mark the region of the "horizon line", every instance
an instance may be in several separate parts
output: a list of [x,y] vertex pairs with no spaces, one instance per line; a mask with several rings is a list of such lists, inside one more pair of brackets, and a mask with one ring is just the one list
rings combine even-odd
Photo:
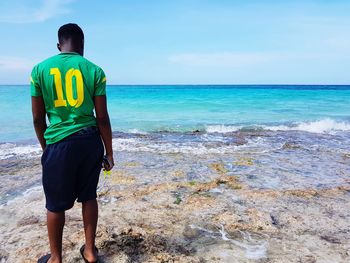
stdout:
[[[349,84],[268,84],[264,83],[258,84],[257,83],[253,84],[212,84],[206,83],[194,84],[179,83],[175,84],[107,84],[107,86],[350,86],[350,82]],[[30,83],[26,84],[0,84],[0,86],[30,86]]]

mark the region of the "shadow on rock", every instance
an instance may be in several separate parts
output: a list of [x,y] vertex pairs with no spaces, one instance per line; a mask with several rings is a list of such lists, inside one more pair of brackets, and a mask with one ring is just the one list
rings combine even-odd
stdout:
[[182,244],[174,239],[170,239],[158,234],[148,234],[141,229],[137,230],[130,228],[125,230],[124,230],[119,234],[114,233],[110,234],[107,240],[103,240],[100,244],[101,259],[104,262],[111,262],[110,259],[114,262],[146,262],[150,259],[153,263],[155,259],[158,262],[167,262],[172,260],[176,260],[182,262],[203,262],[202,260],[194,256],[190,256],[195,252],[193,249],[186,248],[186,244]]

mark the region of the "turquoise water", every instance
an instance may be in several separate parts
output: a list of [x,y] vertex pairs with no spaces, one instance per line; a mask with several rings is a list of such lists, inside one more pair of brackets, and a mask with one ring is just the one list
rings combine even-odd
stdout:
[[[306,130],[311,129],[338,130],[347,130],[350,124],[350,86],[107,86],[108,104],[113,131],[126,132],[146,132],[169,131],[185,132],[198,130],[203,131],[225,132],[239,129],[260,128],[283,129],[292,128],[301,129],[306,126]],[[0,142],[14,142],[36,139],[32,126],[29,86],[0,86],[0,108],[2,113],[0,117]]]
[[123,86],[123,87],[109,87],[109,105],[111,112],[111,118],[115,129],[125,131],[136,129],[143,131],[160,131],[167,130],[183,131],[200,130],[209,125],[256,125],[289,124],[296,122],[315,121],[327,118],[339,121],[349,121],[350,111],[349,103],[350,95],[350,87],[323,87],[317,86],[313,87],[271,86]]

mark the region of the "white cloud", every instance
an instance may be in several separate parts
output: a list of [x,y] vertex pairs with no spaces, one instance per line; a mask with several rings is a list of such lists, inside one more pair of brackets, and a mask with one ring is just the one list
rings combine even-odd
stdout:
[[7,71],[30,71],[33,66],[34,66],[35,62],[31,61],[27,59],[16,57],[0,56],[0,70]]
[[201,66],[230,67],[241,67],[261,64],[275,59],[280,56],[275,53],[244,53],[224,52],[219,53],[191,53],[179,54],[173,55],[169,57],[169,61],[171,62],[188,66]]
[[28,23],[43,22],[51,18],[55,17],[59,15],[70,13],[71,11],[67,5],[75,0],[42,0],[40,4],[36,6],[30,1],[23,2],[15,1],[10,1],[6,0],[8,1],[3,1],[0,5],[1,9],[0,18],[0,22],[7,23]]

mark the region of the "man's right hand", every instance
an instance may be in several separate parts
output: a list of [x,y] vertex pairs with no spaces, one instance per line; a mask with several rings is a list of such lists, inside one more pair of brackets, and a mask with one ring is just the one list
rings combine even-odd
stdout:
[[114,167],[114,160],[113,155],[105,155],[105,159],[103,160],[107,160],[103,162],[103,166],[104,170],[109,171]]
[[97,125],[99,129],[104,145],[106,154],[107,159],[108,157],[108,163],[107,161],[105,166],[105,164],[103,164],[103,168],[107,171],[109,171],[113,168],[114,164],[113,156],[112,141],[112,134],[109,117],[108,113],[107,108],[106,96],[104,95],[102,96],[95,96],[94,98],[96,117]]

